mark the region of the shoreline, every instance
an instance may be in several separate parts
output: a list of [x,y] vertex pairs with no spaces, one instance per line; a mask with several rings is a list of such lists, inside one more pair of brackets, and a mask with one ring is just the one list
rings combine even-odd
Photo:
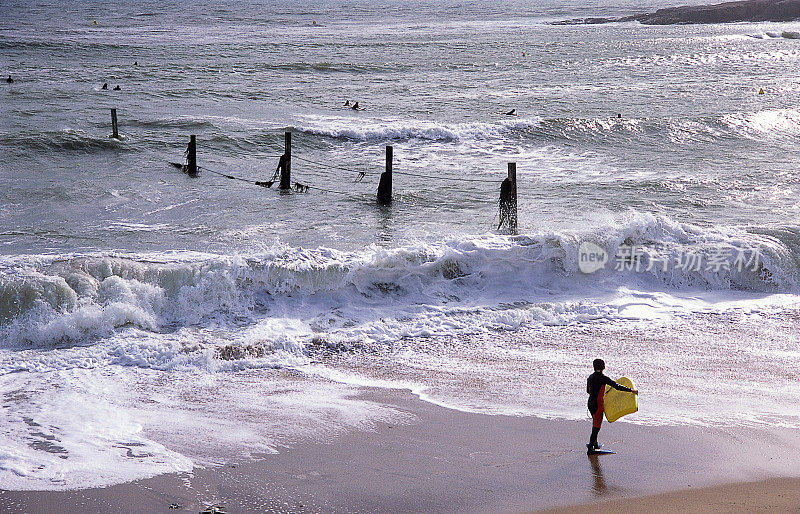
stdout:
[[295,512],[392,511],[417,512],[518,512],[554,509],[558,512],[584,512],[589,507],[615,509],[617,505],[650,505],[655,495],[677,495],[683,498],[711,488],[769,480],[778,487],[769,491],[769,500],[796,487],[800,473],[795,464],[800,454],[800,436],[790,429],[724,429],[688,426],[648,426],[625,423],[604,423],[600,439],[618,454],[588,458],[584,449],[590,422],[465,413],[422,401],[409,391],[365,388],[362,396],[370,401],[391,405],[414,417],[409,424],[380,423],[374,431],[348,431],[324,443],[304,441],[280,448],[278,454],[257,456],[256,460],[193,470],[193,474],[169,474],[108,487],[73,491],[0,491],[0,510],[30,512],[127,512],[132,507],[153,512],[198,512],[215,504],[230,512],[259,512],[278,510]]

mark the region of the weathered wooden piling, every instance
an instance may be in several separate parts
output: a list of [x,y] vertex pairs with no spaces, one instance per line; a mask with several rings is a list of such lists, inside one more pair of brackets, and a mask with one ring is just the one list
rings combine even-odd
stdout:
[[508,232],[515,234],[517,231],[517,195],[516,172],[516,163],[508,162],[508,174],[501,184],[500,198],[499,203],[499,214],[500,222],[498,226],[498,230],[505,227]]
[[117,116],[117,112],[115,108],[111,108],[112,135],[111,137],[117,139],[119,139],[118,128]]
[[386,158],[385,171],[381,174],[377,194],[377,199],[380,204],[390,204],[392,201],[392,175],[393,153],[393,147],[387,144],[386,149]]
[[197,170],[196,149],[196,136],[191,134],[189,144],[187,149],[186,172],[188,174],[191,176],[196,176],[198,172]]
[[282,162],[280,177],[280,184],[279,189],[291,189],[291,132],[287,131],[285,133],[285,150],[281,160]]
[[507,178],[512,184],[512,198],[514,213],[516,218],[517,206],[517,190],[516,167],[516,162],[508,162],[508,173]]

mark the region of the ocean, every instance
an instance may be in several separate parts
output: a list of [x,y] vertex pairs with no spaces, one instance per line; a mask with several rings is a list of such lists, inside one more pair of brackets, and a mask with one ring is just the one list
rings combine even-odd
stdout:
[[[800,145],[800,23],[652,26],[629,23],[557,27],[549,22],[588,16],[622,16],[673,5],[666,0],[332,1],[77,2],[4,0],[0,5],[0,75],[14,78],[0,88],[0,480],[1,488],[47,490],[99,486],[263,455],[295,440],[327,440],[346,430],[369,430],[379,421],[412,422],[407,413],[359,397],[361,387],[405,388],[438,405],[475,412],[578,420],[586,417],[585,381],[595,357],[605,358],[610,377],[630,376],[641,391],[640,410],[622,423],[800,428],[800,237],[797,162]],[[517,163],[518,233],[498,230],[498,197],[508,162]],[[285,192],[253,184],[273,177],[287,130],[292,133],[292,179],[309,190]],[[393,146],[393,203],[382,207],[374,200],[387,145]],[[190,135],[196,135],[199,176],[191,178],[168,164],[182,161]],[[118,112],[120,139],[111,139],[111,108]]]

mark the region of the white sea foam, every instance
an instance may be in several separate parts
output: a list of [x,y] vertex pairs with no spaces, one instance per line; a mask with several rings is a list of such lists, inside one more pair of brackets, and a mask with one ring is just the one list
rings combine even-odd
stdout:
[[[790,140],[798,134],[800,115],[796,109],[775,109],[753,112],[739,112],[706,119],[700,118],[679,118],[666,120],[633,117],[627,118],[604,117],[582,118],[538,118],[469,123],[449,124],[420,120],[406,120],[398,121],[368,118],[354,120],[350,118],[330,116],[303,116],[295,129],[312,134],[361,142],[398,141],[433,141],[443,143],[457,142],[463,145],[474,146],[475,151],[518,155],[519,158],[531,151],[530,141],[548,142],[565,140],[582,142],[593,141],[597,142],[641,140],[651,141],[654,135],[660,145],[664,132],[673,142],[692,143],[700,139],[712,142],[725,135],[748,139]],[[521,138],[516,154],[508,149],[515,147],[514,136]],[[491,146],[496,141],[503,142],[499,148]]]
[[[680,67],[699,68],[709,65],[717,65],[721,64],[738,65],[752,63],[774,62],[778,63],[785,62],[796,62],[800,57],[800,51],[796,48],[785,48],[765,50],[731,50],[726,48],[725,51],[664,54],[658,54],[635,56],[628,56],[611,62],[612,66],[629,67]],[[768,32],[765,37],[773,37]]]
[[741,138],[760,140],[766,139],[779,140],[800,136],[800,111],[796,109],[772,109],[762,111],[737,113],[723,116],[722,120],[725,125],[731,129]]
[[0,480],[6,489],[60,490],[103,486],[169,472],[190,472],[195,466],[212,465],[276,451],[277,447],[299,440],[325,441],[345,429],[369,429],[375,421],[405,422],[407,416],[392,409],[355,398],[356,388],[327,382],[305,381],[301,384],[286,378],[253,373],[239,374],[203,374],[174,372],[165,377],[162,372],[143,370],[132,373],[123,368],[91,367],[69,369],[48,373],[15,373],[0,376],[4,414],[0,424]]
[[[583,233],[539,233],[512,237],[492,235],[466,237],[435,243],[420,243],[392,249],[374,247],[362,252],[277,247],[264,254],[245,256],[191,255],[177,256],[75,257],[50,261],[32,257],[23,266],[17,258],[0,270],[0,313],[6,322],[0,329],[2,346],[46,345],[108,336],[126,325],[157,332],[192,326],[229,328],[243,322],[250,324],[291,313],[327,337],[364,338],[371,329],[376,339],[388,341],[403,336],[446,333],[449,327],[484,329],[510,323],[564,323],[588,316],[609,316],[608,297],[617,295],[620,284],[659,291],[704,290],[735,290],[770,293],[795,291],[798,285],[798,265],[792,253],[797,233],[789,230],[775,236],[732,230],[706,229],[648,215],[632,214],[609,226],[593,228]],[[593,242],[613,257],[623,245],[632,245],[649,250],[634,270],[616,270],[613,259],[605,269],[588,276],[578,271],[578,248],[582,240]],[[676,265],[683,254],[696,254],[706,260],[723,251],[728,256],[727,267]],[[497,308],[512,303],[551,306],[543,311]],[[651,261],[658,255],[673,263],[667,270]],[[441,325],[441,311],[449,313],[447,324]],[[744,259],[734,266],[735,257]]]
[[757,39],[774,39],[778,38],[793,39],[800,39],[800,32],[796,31],[788,31],[779,32],[775,31],[758,32],[751,34],[747,36]]
[[431,121],[394,120],[374,119],[357,119],[335,116],[315,116],[310,115],[301,117],[295,129],[312,134],[361,141],[375,141],[416,139],[434,141],[457,141],[493,138],[513,131],[530,129],[539,126],[539,118],[506,120],[493,123],[480,122],[448,124]]

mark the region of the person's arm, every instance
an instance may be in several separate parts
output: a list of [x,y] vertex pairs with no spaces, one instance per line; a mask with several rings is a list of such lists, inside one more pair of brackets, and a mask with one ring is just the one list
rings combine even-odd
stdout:
[[638,394],[638,390],[632,389],[617,383],[617,382],[604,375],[605,380],[604,381],[605,384],[610,386],[618,390],[626,392],[630,392],[634,394]]

